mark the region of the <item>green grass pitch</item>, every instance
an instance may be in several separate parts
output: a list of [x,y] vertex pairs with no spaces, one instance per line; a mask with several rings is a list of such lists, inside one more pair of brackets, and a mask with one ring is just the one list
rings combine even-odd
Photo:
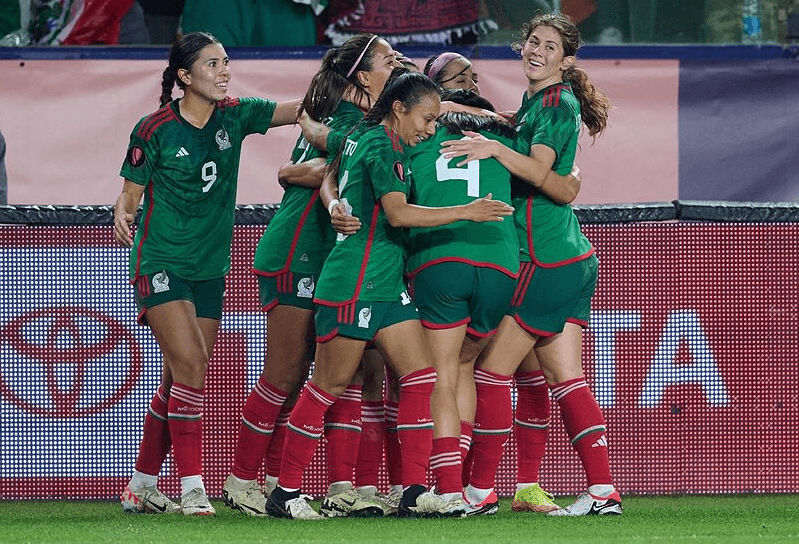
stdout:
[[[799,543],[799,495],[746,495],[646,497],[624,497],[624,514],[620,516],[569,518],[555,518],[537,514],[510,512],[510,500],[503,500],[498,515],[463,519],[416,520],[394,519],[340,519],[315,522],[246,517],[228,508],[220,501],[214,501],[216,518],[124,514],[118,503],[109,501],[0,501],[0,542],[5,544],[46,542],[51,543],[215,543],[375,543],[394,542],[410,544],[480,542],[486,544],[511,544],[531,542],[546,544],[575,543],[717,542],[721,543],[784,542]],[[557,500],[560,505],[570,504],[571,496]]]

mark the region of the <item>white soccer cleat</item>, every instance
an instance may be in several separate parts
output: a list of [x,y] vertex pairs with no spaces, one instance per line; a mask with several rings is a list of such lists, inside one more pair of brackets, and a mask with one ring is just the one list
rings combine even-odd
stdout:
[[398,517],[422,518],[435,517],[443,517],[447,515],[448,507],[447,502],[440,496],[430,491],[425,490],[424,485],[416,484],[409,487],[404,493],[397,512]]
[[213,516],[216,513],[207,496],[205,491],[202,488],[198,487],[188,493],[181,498],[181,504],[180,508],[183,515]]
[[375,501],[364,497],[353,489],[326,497],[320,507],[320,513],[326,517],[383,517],[386,513],[382,505]]
[[267,501],[266,511],[271,517],[304,520],[323,520],[325,518],[311,508],[307,501],[306,496],[301,496],[299,492],[288,492],[277,486]]
[[391,516],[396,514],[402,496],[401,492],[393,491],[387,495],[376,491],[377,490],[370,486],[369,487],[356,488],[356,492],[365,499],[378,503],[383,509],[386,516]]
[[549,512],[548,515],[557,516],[575,516],[598,515],[622,515],[622,501],[619,493],[614,491],[607,497],[598,497],[588,493],[581,494],[572,505]]
[[229,475],[223,487],[223,497],[225,505],[251,516],[264,516],[267,514],[266,509],[266,500],[256,480],[242,484],[236,481],[235,476]]
[[120,496],[120,501],[124,512],[129,513],[147,513],[174,514],[180,512],[180,507],[161,492],[155,486],[149,487],[144,487],[133,492],[127,485]]
[[471,503],[465,495],[464,500],[466,506],[465,516],[491,515],[496,514],[499,508],[499,500],[494,490],[491,491],[486,498],[478,503]]

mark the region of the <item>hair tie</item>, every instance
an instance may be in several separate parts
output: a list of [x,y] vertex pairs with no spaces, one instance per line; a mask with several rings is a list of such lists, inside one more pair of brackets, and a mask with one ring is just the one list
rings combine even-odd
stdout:
[[436,75],[440,72],[440,70],[450,62],[458,58],[465,58],[458,53],[450,52],[445,52],[438,56],[432,64],[427,74],[426,75],[431,79],[435,80]]
[[346,78],[349,78],[353,73],[361,61],[364,55],[368,48],[371,44],[377,37],[377,35],[373,35],[357,58],[355,62],[347,73]]

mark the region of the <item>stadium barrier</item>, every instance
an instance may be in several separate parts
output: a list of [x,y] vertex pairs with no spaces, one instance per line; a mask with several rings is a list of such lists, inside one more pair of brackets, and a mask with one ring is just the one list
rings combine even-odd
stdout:
[[[585,372],[608,422],[612,472],[621,492],[641,494],[773,492],[799,492],[799,299],[799,203],[767,204],[679,201],[653,204],[582,206],[575,209],[600,258],[600,275],[583,349]],[[128,251],[112,241],[112,207],[0,206],[0,499],[108,499],[117,496],[133,470],[145,409],[160,379],[160,355],[149,329],[136,325],[132,291],[127,279]],[[255,247],[276,206],[238,206],[224,317],[208,375],[204,424],[204,473],[210,495],[218,497],[231,466],[241,408],[263,365],[267,321],[258,304],[256,282],[250,268]],[[575,494],[586,487],[581,466],[568,441],[553,401],[551,432],[541,474],[541,485],[557,494]],[[512,494],[515,474],[515,444],[512,437],[496,480],[500,495]],[[303,484],[313,496],[326,492],[323,443]],[[162,473],[161,489],[175,496],[180,485],[168,461]]]

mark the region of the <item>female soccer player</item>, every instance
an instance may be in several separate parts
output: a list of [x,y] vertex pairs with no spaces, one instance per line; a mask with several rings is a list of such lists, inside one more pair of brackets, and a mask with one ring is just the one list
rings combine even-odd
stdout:
[[[125,183],[115,205],[114,236],[119,243],[132,249],[130,256],[130,275],[141,322],[149,325],[163,353],[164,367],[162,382],[148,409],[134,475],[120,498],[124,511],[181,512],[185,515],[214,515],[202,481],[201,436],[205,375],[220,323],[225,276],[229,270],[237,178],[242,140],[250,133],[265,133],[269,127],[295,123],[298,101],[278,103],[256,98],[227,98],[227,89],[231,76],[228,57],[222,44],[208,33],[186,33],[171,48],[168,67],[163,71],[161,109],[141,119],[133,131],[121,173]],[[157,477],[171,445],[182,488],[180,508],[157,489]],[[135,236],[132,240],[130,226],[143,195],[145,207]],[[184,96],[172,101],[171,93],[176,83]]]
[[[495,502],[494,478],[512,422],[510,388],[514,372],[524,360],[536,361],[561,409],[564,424],[586,472],[589,490],[568,507],[551,511],[551,515],[621,514],[621,499],[613,485],[610,471],[604,418],[584,378],[581,361],[582,327],[586,326],[596,282],[598,261],[570,206],[580,188],[578,184],[553,183],[545,175],[552,169],[565,174],[573,163],[582,120],[593,137],[605,130],[610,102],[575,64],[581,36],[567,16],[547,14],[534,17],[524,29],[525,40],[519,45],[528,87],[517,115],[517,132],[528,153],[519,153],[502,144],[474,134],[472,139],[444,142],[444,156],[467,156],[459,164],[489,156],[497,159],[523,182],[514,201],[516,225],[520,243],[522,266],[510,314],[503,319],[499,331],[482,355],[475,376],[478,398],[474,447],[475,459],[465,496],[470,505]],[[548,403],[540,421],[548,422]]]
[[[262,374],[244,405],[232,473],[225,482],[223,494],[228,505],[250,515],[265,515],[266,499],[259,489],[257,475],[273,434],[282,408],[288,414],[285,404],[288,395],[305,379],[314,340],[313,297],[323,264],[335,241],[335,233],[330,226],[328,211],[318,198],[324,164],[320,152],[301,135],[293,152],[290,165],[281,169],[281,177],[289,180],[279,209],[258,244],[253,267],[258,276],[261,305],[268,314],[267,343],[268,348]],[[361,120],[366,110],[376,101],[393,68],[400,66],[390,45],[375,35],[365,34],[350,39],[340,47],[328,51],[301,104],[301,109],[313,119],[327,122],[332,128],[346,133]],[[372,501],[366,501],[352,491],[352,470],[358,450],[357,441],[361,416],[360,385],[353,385],[329,413],[328,452],[331,482],[347,482],[350,486],[335,486],[322,508],[337,513],[343,508],[354,514],[382,509]],[[338,150],[338,143],[330,141],[329,148]]]
[[449,52],[445,52],[434,56],[429,59],[426,64],[423,73],[437,83],[444,89],[463,89],[471,91],[479,95],[480,91],[478,83],[478,76],[471,62],[459,53]]
[[368,341],[373,341],[400,380],[400,400],[398,430],[401,436],[405,490],[397,513],[406,517],[443,514],[447,503],[425,489],[432,438],[430,399],[436,375],[428,358],[415,306],[406,292],[403,277],[402,227],[433,226],[462,220],[483,221],[500,220],[513,208],[485,197],[466,205],[439,209],[408,205],[406,198],[410,182],[404,158],[404,146],[412,147],[432,135],[441,108],[437,85],[423,75],[398,69],[360,126],[348,138],[330,171],[338,177],[338,201],[329,202],[331,208],[345,209],[362,220],[364,226],[350,235],[341,235],[326,262],[315,291],[317,343],[314,374],[304,388],[290,418],[278,488],[271,493],[266,509],[275,516],[310,519],[318,516],[300,495],[303,472],[310,462],[321,434],[324,414],[346,388],[358,366]]

